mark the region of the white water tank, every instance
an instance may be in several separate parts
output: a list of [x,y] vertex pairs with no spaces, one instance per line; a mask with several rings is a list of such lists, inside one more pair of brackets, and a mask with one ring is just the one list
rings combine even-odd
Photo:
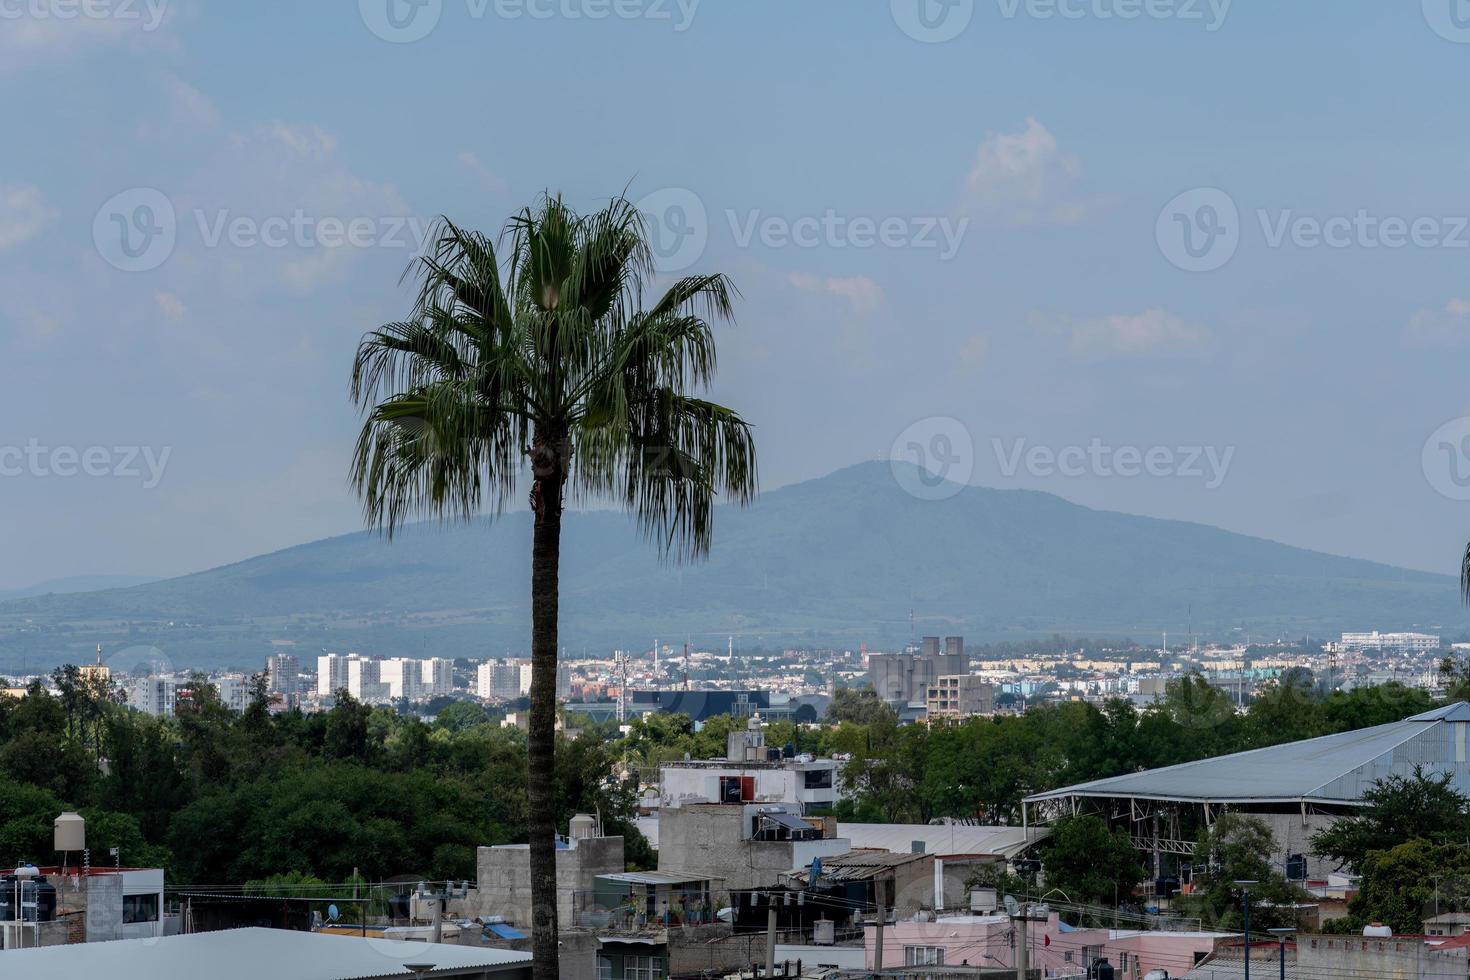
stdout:
[[78,813],[67,811],[57,817],[54,822],[54,849],[59,852],[81,852],[86,848],[85,821]]
[[1391,938],[1393,934],[1390,927],[1380,923],[1372,923],[1362,929],[1364,937],[1385,938]]

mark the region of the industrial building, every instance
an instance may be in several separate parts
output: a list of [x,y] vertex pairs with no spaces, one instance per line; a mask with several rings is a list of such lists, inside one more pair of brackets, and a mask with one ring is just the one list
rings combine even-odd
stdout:
[[1428,773],[1447,773],[1455,790],[1470,795],[1470,703],[1458,702],[1398,722],[1069,786],[1026,798],[1023,802],[1023,822],[1044,821],[1058,815],[1093,811],[1126,826],[1138,848],[1154,857],[1155,879],[1161,873],[1165,855],[1192,856],[1196,833],[1228,809],[1261,817],[1271,828],[1280,847],[1279,862],[1296,880],[1321,877],[1335,869],[1311,854],[1310,839],[1318,831],[1361,808],[1366,790],[1388,776],[1408,777],[1421,765]]
[[869,672],[873,688],[882,699],[896,706],[905,706],[912,703],[925,704],[930,688],[938,678],[969,674],[969,665],[962,636],[945,637],[942,648],[939,637],[923,637],[919,653],[871,654],[868,659]]

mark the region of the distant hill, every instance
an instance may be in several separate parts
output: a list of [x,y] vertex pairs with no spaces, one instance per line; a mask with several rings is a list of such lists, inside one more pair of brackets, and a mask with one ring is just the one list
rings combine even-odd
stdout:
[[[1050,634],[1154,638],[1162,631],[1224,637],[1239,629],[1257,637],[1325,635],[1344,629],[1441,628],[1455,633],[1470,625],[1452,578],[1308,551],[1200,525],[1096,511],[1039,492],[969,488],[944,501],[919,500],[901,490],[886,462],[857,465],[816,480],[766,493],[752,510],[721,509],[711,561],[683,568],[663,566],[623,514],[604,512],[567,514],[564,531],[562,636],[570,652],[695,639],[717,648],[732,634],[740,645],[786,643],[894,645],[910,637],[910,610],[920,633],[961,633],[976,641]],[[389,543],[377,534],[358,534],[323,540],[182,578],[92,593],[35,597],[0,603],[0,670],[82,657],[95,645],[157,645],[175,664],[260,666],[273,641],[294,641],[305,657],[323,648],[384,653],[483,656],[525,651],[528,636],[530,521],[523,513],[492,523],[414,526]]]
[[19,589],[0,590],[0,601],[56,594],[72,594],[135,586],[158,581],[158,577],[142,576],[100,576],[76,576],[50,580]]

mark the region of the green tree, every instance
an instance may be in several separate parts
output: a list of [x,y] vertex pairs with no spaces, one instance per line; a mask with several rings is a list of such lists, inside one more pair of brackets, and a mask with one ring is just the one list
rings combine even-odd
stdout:
[[880,699],[871,686],[852,688],[840,688],[835,691],[827,711],[827,720],[832,723],[851,722],[855,724],[868,725],[893,715],[892,709]]
[[529,748],[534,977],[551,980],[557,975],[554,736],[562,511],[566,499],[619,500],[666,555],[692,559],[708,553],[716,495],[744,504],[757,493],[755,449],[750,429],[738,414],[699,395],[715,378],[716,350],[710,320],[730,318],[732,287],[723,275],[688,276],[644,309],[643,290],[655,273],[643,216],[624,198],[583,217],[550,195],[509,222],[510,250],[504,263],[491,238],[444,221],[435,249],[418,263],[421,291],[408,320],[386,325],[364,337],[353,368],[351,396],[367,413],[351,471],[369,523],[391,532],[414,514],[472,519],[488,500],[497,511],[513,499],[523,469],[529,469],[534,520],[531,585],[532,679]]
[[1470,900],[1470,849],[1463,844],[1435,844],[1423,839],[1413,839],[1385,849],[1368,852],[1361,864],[1362,888],[1349,904],[1349,913],[1341,928],[1358,934],[1368,924],[1378,922],[1391,926],[1396,933],[1420,933],[1423,919],[1438,912],[1463,911]]
[[1048,886],[1058,887],[1074,902],[1115,906],[1130,899],[1135,888],[1146,876],[1144,865],[1128,834],[1121,828],[1110,828],[1103,819],[1090,815],[1059,819],[1051,825],[1051,836],[1040,852]]
[[1194,892],[1182,903],[1189,913],[1220,929],[1237,929],[1242,925],[1243,891],[1235,881],[1255,881],[1249,888],[1252,910],[1252,927],[1264,929],[1279,926],[1295,926],[1295,916],[1290,907],[1306,897],[1277,870],[1279,849],[1268,825],[1261,818],[1235,813],[1225,813],[1200,837],[1194,852]]
[[1452,787],[1450,773],[1432,774],[1417,766],[1409,777],[1394,775],[1374,783],[1363,795],[1365,805],[1357,815],[1337,821],[1312,836],[1312,849],[1317,855],[1335,860],[1353,870],[1361,870],[1371,852],[1388,850],[1405,841],[1420,839],[1434,843],[1463,842],[1470,836],[1470,815],[1466,815],[1470,800]]

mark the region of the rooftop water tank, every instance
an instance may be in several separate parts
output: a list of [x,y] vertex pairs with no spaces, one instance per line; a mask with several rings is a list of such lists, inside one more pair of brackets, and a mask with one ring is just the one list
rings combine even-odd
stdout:
[[1385,938],[1391,938],[1393,934],[1391,928],[1381,923],[1373,923],[1364,927],[1363,932],[1364,937]]
[[578,813],[570,820],[569,829],[569,837],[574,840],[591,838],[596,836],[597,821],[593,816],[583,813]]
[[67,811],[57,817],[54,822],[54,849],[59,852],[80,852],[86,848],[85,837],[85,820],[78,813]]

